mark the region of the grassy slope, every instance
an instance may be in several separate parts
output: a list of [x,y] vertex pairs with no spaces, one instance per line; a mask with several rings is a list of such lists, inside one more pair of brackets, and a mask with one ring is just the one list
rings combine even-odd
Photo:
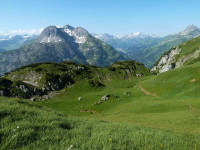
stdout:
[[[199,92],[200,72],[200,62],[192,65],[188,65],[154,76],[128,78],[128,80],[120,80],[116,78],[104,81],[105,87],[95,88],[88,83],[88,79],[81,80],[69,88],[63,89],[60,95],[53,99],[40,102],[26,102],[22,100],[8,100],[1,97],[0,110],[0,117],[1,123],[0,134],[1,149],[12,149],[22,147],[25,149],[66,149],[73,144],[75,148],[84,149],[176,149],[200,149],[199,145],[200,125],[199,127],[200,118],[199,114],[200,110]],[[106,94],[112,95],[108,100],[99,105],[94,104]],[[154,93],[158,96],[148,95],[141,91],[141,87],[150,93]],[[74,116],[76,118],[68,117],[64,114]],[[82,97],[81,101],[78,101],[78,97]],[[39,106],[45,106],[49,108],[44,108]],[[53,108],[55,111],[48,109]],[[19,131],[17,128],[19,125]],[[90,120],[82,119],[85,118]],[[129,92],[125,95],[123,94]]]
[[[200,89],[199,84],[200,75],[199,69],[200,63],[183,67],[163,73],[157,76],[151,76],[143,78],[133,78],[126,80],[121,80],[113,79],[112,81],[104,83],[106,86],[95,90],[95,89],[89,86],[86,80],[80,82],[74,85],[72,88],[68,89],[56,98],[42,102],[38,102],[39,104],[76,116],[94,119],[99,119],[113,122],[126,123],[148,127],[169,129],[175,132],[193,134],[200,134],[200,128],[199,123],[200,119],[199,113],[200,109],[199,92]],[[106,94],[110,94],[112,98],[99,105],[93,105]],[[143,89],[151,93],[156,93],[157,96],[147,95],[140,90],[139,85],[141,85]],[[92,112],[79,112],[83,110],[96,110]],[[81,101],[77,101],[79,96],[83,98]],[[124,95],[125,91],[129,91],[130,94]],[[197,80],[194,82],[189,82],[193,79]]]
[[[179,47],[182,49],[180,53],[177,58],[178,59],[184,56],[187,56],[194,53],[195,51],[200,49],[200,37],[196,37],[198,38],[195,38],[185,43],[180,45]],[[199,62],[200,58],[199,56],[197,57],[189,60],[184,64],[192,64],[198,62]]]
[[107,150],[112,149],[181,149],[179,150],[197,149],[200,147],[199,140],[200,140],[197,136],[177,134],[164,130],[156,130],[152,128],[141,127],[110,123],[102,121],[92,121],[69,117],[64,114],[56,112],[50,109],[44,108],[35,104],[35,103],[17,99],[0,98],[0,149],[4,150],[11,149],[43,149],[66,150],[72,145],[73,149],[78,149],[82,150],[89,149],[103,149]]

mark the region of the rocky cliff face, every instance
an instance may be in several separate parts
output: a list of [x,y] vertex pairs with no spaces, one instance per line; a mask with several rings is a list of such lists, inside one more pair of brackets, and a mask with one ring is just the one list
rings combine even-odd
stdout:
[[55,26],[50,26],[47,28],[45,28],[39,36],[34,42],[37,43],[52,43],[63,42],[69,38],[70,37],[65,37],[67,36],[66,33],[61,30]]
[[178,55],[180,53],[181,49],[180,50],[177,46],[176,48],[174,48],[167,54],[163,55],[157,65],[152,68],[151,70],[152,72],[158,70],[159,72],[160,73],[170,70],[176,67],[179,67],[180,65],[181,64],[177,64],[176,61],[177,61],[176,59],[176,55]]
[[76,43],[82,44],[86,42],[87,38],[88,34],[89,35],[88,31],[81,27],[79,27],[75,28],[69,25],[65,25],[67,26],[64,26],[63,30],[68,34],[74,38]]
[[29,84],[24,83],[26,82],[18,81],[12,81],[8,79],[4,78],[0,78],[0,96],[9,97],[15,97],[26,98],[30,98],[35,95],[39,95],[40,96],[46,93],[46,91],[44,91],[41,89],[35,87]]

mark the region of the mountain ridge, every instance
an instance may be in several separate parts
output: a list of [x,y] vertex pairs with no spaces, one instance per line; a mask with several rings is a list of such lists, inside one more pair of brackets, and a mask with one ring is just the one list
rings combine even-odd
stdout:
[[[111,35],[104,39],[103,37],[99,37],[100,39],[116,48],[118,50],[125,52],[129,57],[129,59],[131,59],[144,63],[146,67],[151,68],[152,68],[155,63],[160,57],[162,54],[168,51],[173,47],[192,39],[197,37],[200,36],[200,29],[194,25],[190,25],[186,27],[184,31],[174,34],[165,36],[165,37],[150,36],[146,36],[146,37],[142,39],[136,38],[129,39],[117,38],[108,38],[113,36]],[[98,37],[97,34],[96,37]]]
[[34,63],[44,62],[48,61],[57,62],[68,61],[70,60],[78,63],[95,65],[105,67],[110,65],[116,61],[127,60],[112,47],[105,43],[97,39],[90,34],[84,29],[80,27],[76,28],[71,27],[70,34],[69,29],[67,30],[66,26],[63,28],[58,28],[55,26],[50,26],[45,28],[42,32],[38,37],[22,47],[16,50],[9,51],[1,53],[0,58],[0,74],[2,74],[22,66]]
[[3,49],[5,51],[13,50],[21,47],[37,37],[37,35],[12,35],[12,36],[10,35],[8,36],[0,36],[0,49]]

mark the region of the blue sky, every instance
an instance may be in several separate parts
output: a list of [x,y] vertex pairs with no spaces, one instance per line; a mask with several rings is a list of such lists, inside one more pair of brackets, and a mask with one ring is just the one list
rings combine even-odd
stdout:
[[117,35],[124,35],[130,33],[138,32],[151,33],[159,35],[163,35],[172,34],[184,30],[190,23],[200,27],[200,0],[0,0],[0,33],[21,33],[25,32],[34,33],[39,32],[40,29],[51,25],[64,26],[65,24],[69,24],[75,27],[81,26],[93,33],[107,33]]

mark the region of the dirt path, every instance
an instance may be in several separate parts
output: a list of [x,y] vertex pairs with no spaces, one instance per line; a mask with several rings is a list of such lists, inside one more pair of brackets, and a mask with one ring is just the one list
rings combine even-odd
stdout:
[[195,79],[194,78],[189,81],[191,82],[195,82],[197,80]]
[[147,95],[150,95],[157,96],[156,93],[151,93],[147,91],[140,85],[139,86],[140,90]]

